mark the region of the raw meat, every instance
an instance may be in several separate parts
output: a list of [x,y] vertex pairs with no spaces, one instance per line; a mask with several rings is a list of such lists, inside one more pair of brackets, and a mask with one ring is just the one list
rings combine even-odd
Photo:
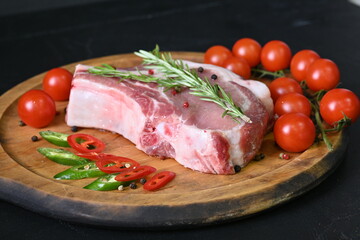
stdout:
[[190,94],[188,88],[176,94],[170,90],[166,92],[154,83],[144,83],[132,80],[126,80],[120,81],[116,78],[109,78],[92,75],[87,72],[89,66],[78,65],[75,72],[67,112],[66,121],[69,126],[76,126],[103,129],[118,133],[133,142],[137,148],[148,154],[165,158],[173,158],[183,166],[200,172],[218,174],[234,174],[236,165],[243,167],[253,158],[259,149],[269,123],[272,118],[273,106],[269,91],[265,85],[257,81],[243,80],[237,75],[225,69],[211,65],[201,64],[186,61],[189,67],[197,69],[200,65],[204,70],[199,76],[210,79],[213,74],[217,74],[217,79],[209,82],[215,82],[224,88],[226,92],[231,94],[234,101],[244,112],[251,119],[252,123],[237,123],[227,116],[222,118],[223,109],[214,103],[203,101],[197,97]]

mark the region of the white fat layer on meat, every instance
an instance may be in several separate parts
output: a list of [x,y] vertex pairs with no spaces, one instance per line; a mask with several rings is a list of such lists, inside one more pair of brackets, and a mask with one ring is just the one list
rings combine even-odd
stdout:
[[[182,124],[178,131],[176,139],[172,139],[171,143],[176,152],[176,156],[175,157],[179,163],[189,168],[200,171],[211,172],[217,173],[217,171],[212,164],[214,161],[214,146],[208,143],[215,143],[211,141],[212,133],[217,132],[213,130],[201,130],[195,127],[190,125],[186,125]],[[243,153],[239,147],[240,137],[241,139],[240,131],[227,130],[220,133],[228,140],[229,146],[229,153],[230,157],[228,160],[231,166],[240,165],[242,168],[245,164],[243,157]]]
[[[67,124],[70,126],[80,126],[84,127],[105,129],[113,132],[120,133],[125,137],[137,145],[140,145],[138,136],[139,136],[143,129],[143,125],[138,123],[145,123],[145,119],[138,104],[133,100],[120,91],[114,88],[104,87],[105,86],[97,83],[91,83],[97,85],[90,88],[93,89],[102,89],[95,92],[88,88],[89,81],[77,77],[73,82],[73,88],[71,92],[67,114]],[[105,92],[113,91],[113,94],[102,94]],[[91,109],[91,111],[86,110],[82,112],[82,109]],[[98,96],[102,93],[101,97]],[[135,118],[138,121],[134,121]]]

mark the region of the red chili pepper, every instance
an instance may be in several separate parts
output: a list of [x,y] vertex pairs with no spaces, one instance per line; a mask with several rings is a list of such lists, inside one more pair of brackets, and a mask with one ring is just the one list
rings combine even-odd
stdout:
[[115,155],[104,153],[90,152],[88,153],[75,153],[77,156],[91,160],[96,161],[97,161],[108,158],[108,157],[112,157],[112,156],[116,157]]
[[87,153],[94,152],[98,153],[102,152],[105,148],[105,144],[100,140],[92,136],[87,134],[82,134],[81,133],[77,134],[69,135],[67,138],[69,145],[77,151],[83,153]]
[[101,160],[96,161],[96,163],[95,163],[100,170],[106,173],[117,173],[121,172],[128,171],[137,167],[141,165],[137,162],[128,158],[117,156],[112,155],[112,156],[103,157]]
[[164,186],[169,182],[174,179],[176,175],[174,172],[168,171],[164,171],[159,173],[158,173],[151,178],[150,180],[145,183],[143,187],[145,190],[152,191],[156,190]]
[[134,169],[124,172],[121,173],[115,177],[115,180],[120,181],[129,181],[139,179],[152,173],[156,171],[156,169],[150,166],[139,166]]

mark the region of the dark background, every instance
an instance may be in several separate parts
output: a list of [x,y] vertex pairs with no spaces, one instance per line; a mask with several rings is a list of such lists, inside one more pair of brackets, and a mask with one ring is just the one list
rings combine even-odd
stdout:
[[[86,59],[115,54],[132,52],[141,49],[151,50],[158,43],[162,50],[181,51],[204,51],[212,45],[219,44],[231,47],[236,40],[245,37],[251,37],[264,44],[268,41],[276,39],[287,42],[294,53],[302,49],[313,49],[323,57],[331,59],[338,64],[341,72],[341,87],[351,89],[360,97],[360,79],[358,70],[360,66],[360,7],[344,0],[272,1],[219,1],[215,0],[205,1],[184,0],[180,1],[102,1],[98,0],[56,1],[7,1],[0,2],[0,93],[2,94],[17,84],[35,75],[55,67]],[[350,142],[347,156],[335,172],[316,188],[297,199],[277,208],[243,220],[201,228],[165,231],[114,229],[105,229],[73,224],[39,215],[6,202],[0,200],[0,239],[171,239],[320,239],[360,239],[360,156],[359,145],[360,125],[358,121],[350,129]]]

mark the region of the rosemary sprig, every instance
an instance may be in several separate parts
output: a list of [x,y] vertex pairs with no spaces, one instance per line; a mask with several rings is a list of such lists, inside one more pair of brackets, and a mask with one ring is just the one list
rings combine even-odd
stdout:
[[159,79],[158,78],[150,75],[146,75],[140,72],[139,70],[137,74],[135,74],[132,72],[124,72],[120,71],[108,64],[102,64],[102,67],[93,67],[88,70],[91,74],[98,75],[106,77],[117,77],[123,79],[131,79],[140,81],[145,82],[155,82]]
[[155,82],[159,84],[159,86],[164,87],[165,91],[171,88],[177,89],[183,87],[187,87],[190,89],[190,93],[201,98],[200,99],[206,101],[215,103],[224,109],[222,116],[228,115],[235,121],[239,122],[239,118],[246,122],[251,123],[251,119],[245,115],[242,111],[233,101],[230,94],[226,93],[223,88],[216,84],[212,85],[207,78],[201,79],[197,74],[195,70],[190,70],[189,67],[180,60],[174,60],[170,53],[160,53],[158,45],[154,50],[150,52],[143,50],[134,53],[138,56],[141,57],[146,68],[157,70],[159,72],[163,73],[162,77],[154,77],[156,76],[142,74],[140,71],[136,74],[129,72],[120,71],[111,66],[106,64],[101,67],[93,67],[88,70],[90,73],[107,77],[118,77],[124,79],[131,79],[146,82]]

